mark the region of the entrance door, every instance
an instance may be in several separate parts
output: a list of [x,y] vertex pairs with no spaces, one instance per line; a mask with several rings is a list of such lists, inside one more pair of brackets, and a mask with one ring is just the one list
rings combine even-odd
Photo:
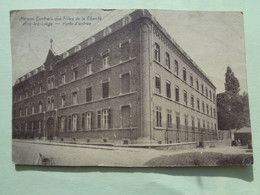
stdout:
[[128,104],[127,106],[123,106],[122,109],[122,127],[130,127],[130,107]]
[[52,140],[55,134],[54,129],[54,119],[52,118],[48,118],[46,127],[46,131],[47,135],[46,135],[49,140]]

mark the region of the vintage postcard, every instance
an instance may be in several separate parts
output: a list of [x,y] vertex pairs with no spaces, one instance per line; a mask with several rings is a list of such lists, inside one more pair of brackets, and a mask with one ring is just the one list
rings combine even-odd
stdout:
[[57,166],[121,166],[125,167],[202,166],[246,165],[253,163],[253,157],[246,72],[244,29],[242,12],[216,12],[157,10],[129,10],[53,9],[51,10],[15,10],[10,12],[12,60],[13,65],[12,144],[12,156],[14,164]]

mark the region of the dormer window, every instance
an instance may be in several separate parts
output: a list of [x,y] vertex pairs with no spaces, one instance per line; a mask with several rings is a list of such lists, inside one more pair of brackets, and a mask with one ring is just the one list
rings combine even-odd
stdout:
[[77,45],[74,50],[76,52],[77,52],[81,50],[81,46],[79,45]]
[[132,21],[132,19],[130,15],[125,16],[122,20],[122,25],[124,26]]
[[105,36],[109,35],[112,31],[113,30],[109,27],[105,28],[107,29],[104,29],[103,35]]
[[68,53],[67,51],[62,54],[63,55],[63,59],[69,56],[69,51]]
[[95,38],[93,37],[89,38],[87,41],[88,46],[89,45],[95,42]]

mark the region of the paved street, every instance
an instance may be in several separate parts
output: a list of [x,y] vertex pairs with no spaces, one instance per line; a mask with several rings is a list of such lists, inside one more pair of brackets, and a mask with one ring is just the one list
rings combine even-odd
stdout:
[[[42,164],[41,159],[45,159],[52,160],[45,164],[69,166],[94,166],[98,165],[113,166],[145,166],[145,163],[152,159],[159,157],[163,157],[178,154],[194,152],[216,152],[226,154],[248,154],[247,150],[240,147],[227,147],[199,149],[181,150],[183,151],[165,150],[146,149],[138,148],[128,148],[130,147],[122,148],[118,147],[96,146],[83,146],[72,144],[58,144],[45,142],[31,142],[19,140],[13,140],[13,161],[19,164],[35,164],[33,165]],[[38,155],[41,154],[42,156]]]

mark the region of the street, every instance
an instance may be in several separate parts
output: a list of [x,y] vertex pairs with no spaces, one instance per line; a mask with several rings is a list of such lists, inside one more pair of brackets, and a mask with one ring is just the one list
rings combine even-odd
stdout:
[[[206,148],[205,149],[201,148],[186,150],[160,150],[139,148],[121,147],[95,146],[91,146],[71,144],[46,143],[41,143],[19,140],[13,140],[13,154],[12,152],[13,161],[17,164],[37,165],[76,166],[146,166],[150,165],[146,163],[154,159],[163,159],[166,157],[170,157],[174,159],[174,155],[182,154],[186,154],[188,155],[196,153],[202,154],[211,153],[211,156],[218,153],[230,155],[251,155],[252,153],[248,150],[237,147],[230,147]],[[162,162],[161,167],[163,164],[163,160]]]

